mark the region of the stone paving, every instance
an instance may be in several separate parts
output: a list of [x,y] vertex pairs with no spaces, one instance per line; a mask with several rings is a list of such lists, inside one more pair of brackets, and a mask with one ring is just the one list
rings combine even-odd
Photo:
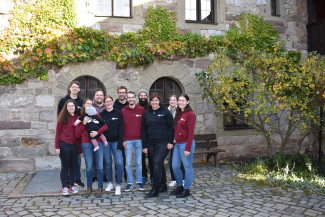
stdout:
[[[191,196],[185,199],[178,199],[174,196],[168,196],[171,189],[166,193],[160,194],[159,198],[151,199],[144,199],[145,192],[134,190],[130,192],[124,192],[119,196],[115,196],[114,192],[106,193],[100,198],[95,198],[94,196],[86,197],[81,193],[73,196],[49,195],[42,196],[36,195],[32,196],[20,195],[13,196],[12,192],[17,191],[17,187],[31,174],[25,173],[0,173],[0,216],[63,216],[67,217],[74,216],[164,216],[325,216],[325,195],[313,194],[307,195],[298,190],[292,190],[288,191],[275,188],[260,188],[249,184],[239,184],[234,175],[234,171],[223,165],[217,168],[209,164],[194,164],[195,179],[191,189]],[[150,189],[150,185],[146,184],[145,188]]]

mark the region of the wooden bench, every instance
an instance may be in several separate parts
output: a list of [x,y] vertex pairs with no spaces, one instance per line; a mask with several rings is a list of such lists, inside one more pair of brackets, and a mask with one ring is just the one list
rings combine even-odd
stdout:
[[215,166],[217,166],[217,154],[220,152],[225,152],[225,150],[221,149],[217,149],[218,145],[215,134],[201,134],[199,135],[194,135],[194,138],[196,146],[195,149],[194,154],[207,154],[207,159],[206,161],[207,163],[212,155],[214,158]]

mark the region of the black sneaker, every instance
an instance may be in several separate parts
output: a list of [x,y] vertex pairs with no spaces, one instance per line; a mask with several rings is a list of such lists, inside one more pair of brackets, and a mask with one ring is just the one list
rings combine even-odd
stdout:
[[107,183],[108,181],[108,180],[107,176],[104,176],[103,178],[103,182]]
[[84,187],[84,182],[83,184],[79,178],[78,180],[76,180],[74,184],[76,185],[74,186],[83,187]]
[[92,179],[92,183],[93,182],[97,181],[97,177],[93,177]]

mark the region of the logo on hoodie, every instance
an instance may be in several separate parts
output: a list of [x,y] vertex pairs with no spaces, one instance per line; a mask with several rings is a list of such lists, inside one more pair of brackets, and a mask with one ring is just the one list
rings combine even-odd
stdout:
[[136,114],[136,117],[141,117],[143,115]]
[[185,121],[185,119],[181,118],[181,121]]
[[158,117],[160,117],[164,116],[164,114],[158,114]]
[[114,117],[111,119],[114,120],[119,119]]

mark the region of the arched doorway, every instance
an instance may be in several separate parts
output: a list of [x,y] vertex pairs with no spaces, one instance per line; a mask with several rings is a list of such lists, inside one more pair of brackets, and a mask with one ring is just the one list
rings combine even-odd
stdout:
[[162,100],[162,105],[166,107],[169,105],[169,98],[171,95],[175,95],[179,96],[182,92],[182,90],[180,87],[173,79],[165,77],[164,77],[157,79],[151,86],[149,92],[150,93],[156,92],[161,96]]
[[75,79],[76,80],[80,83],[80,89],[79,96],[83,99],[87,97],[93,99],[95,90],[97,89],[101,89],[103,90],[105,95],[106,95],[106,90],[104,86],[101,81],[100,82],[97,78],[90,76],[81,76]]

